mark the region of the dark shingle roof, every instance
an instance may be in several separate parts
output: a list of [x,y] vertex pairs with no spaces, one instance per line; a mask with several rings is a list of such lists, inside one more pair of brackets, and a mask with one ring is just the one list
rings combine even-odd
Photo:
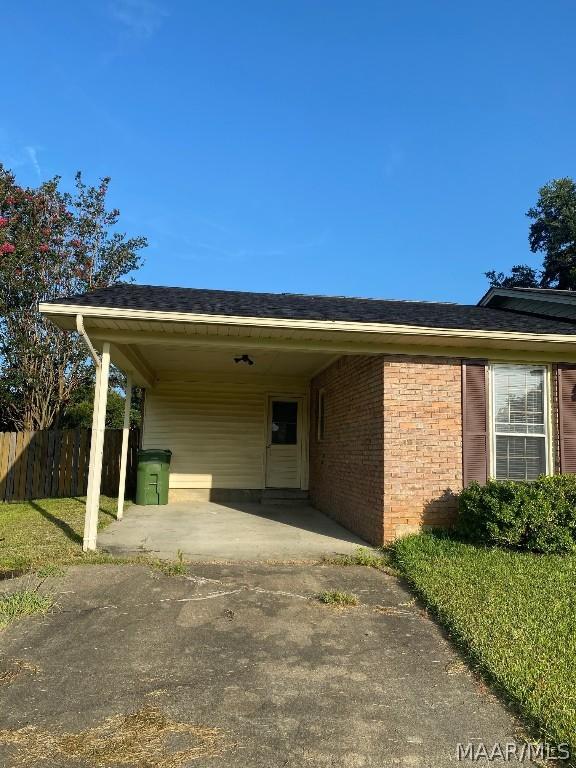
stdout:
[[442,303],[288,294],[260,293],[123,284],[118,284],[89,293],[60,300],[54,303],[84,306],[190,313],[283,319],[334,321],[345,321],[361,323],[383,323],[452,329],[504,331],[531,333],[549,333],[576,334],[576,325],[560,320],[542,319],[505,310],[479,306]]

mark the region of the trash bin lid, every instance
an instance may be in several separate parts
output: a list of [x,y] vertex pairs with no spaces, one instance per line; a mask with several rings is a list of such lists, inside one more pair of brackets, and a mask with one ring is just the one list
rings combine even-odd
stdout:
[[160,462],[169,463],[172,455],[172,451],[167,449],[142,449],[138,451],[138,462]]

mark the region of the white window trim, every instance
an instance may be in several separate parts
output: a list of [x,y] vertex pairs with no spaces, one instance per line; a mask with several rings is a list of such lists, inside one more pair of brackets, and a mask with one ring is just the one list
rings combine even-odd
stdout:
[[[498,361],[489,361],[488,368],[487,404],[489,417],[488,422],[489,472],[490,479],[496,479],[496,440],[495,417],[494,378],[494,367],[505,365],[531,366],[544,369],[544,395],[545,454],[546,464],[545,475],[552,475],[554,471],[554,439],[551,402],[552,384],[552,370],[550,364],[532,361]],[[513,436],[517,433],[506,433]],[[526,436],[525,432],[521,435],[518,436]]]

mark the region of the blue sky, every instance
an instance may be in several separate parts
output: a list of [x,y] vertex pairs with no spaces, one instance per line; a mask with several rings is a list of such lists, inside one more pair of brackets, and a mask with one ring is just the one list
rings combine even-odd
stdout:
[[526,210],[535,201],[538,188],[552,177],[576,175],[576,108],[573,47],[576,30],[576,4],[571,0],[450,1],[324,0],[75,0],[22,0],[2,8],[2,114],[0,120],[0,159],[27,185],[60,173],[68,186],[77,168],[90,180],[112,175],[111,203],[121,209],[124,229],[149,238],[145,267],[136,275],[140,283],[473,302],[485,291],[484,270],[539,261],[528,251]]

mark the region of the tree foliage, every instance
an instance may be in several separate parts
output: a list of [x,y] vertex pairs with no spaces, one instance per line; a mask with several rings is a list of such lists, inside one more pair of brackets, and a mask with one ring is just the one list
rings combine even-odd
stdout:
[[516,265],[512,267],[509,276],[502,272],[490,271],[484,273],[490,282],[491,286],[495,287],[510,288],[518,287],[523,288],[529,288],[540,287],[539,272],[535,269],[526,265]]
[[[88,428],[92,427],[93,403],[94,384],[92,380],[74,391],[60,419],[59,426],[64,429],[69,428]],[[114,429],[123,427],[124,417],[125,395],[119,390],[118,386],[112,385],[108,392],[106,416],[106,428]],[[130,428],[139,427],[141,422],[142,396],[142,389],[134,387],[132,393],[130,416]],[[121,385],[125,388],[125,382]]]
[[532,287],[576,290],[576,182],[569,178],[559,178],[551,181],[539,190],[539,197],[535,206],[529,209],[526,215],[532,220],[529,233],[530,250],[534,253],[544,253],[542,269],[535,269],[526,265],[515,265],[508,276],[501,272],[490,271],[485,274],[493,287]]
[[75,390],[82,387],[93,375],[82,343],[76,334],[65,333],[43,320],[38,311],[39,302],[78,294],[112,284],[136,269],[142,263],[138,252],[147,244],[144,237],[128,238],[116,229],[120,215],[117,209],[107,210],[106,201],[110,180],[104,177],[97,186],[86,185],[80,173],[76,174],[74,192],[61,191],[59,176],[43,183],[36,189],[19,186],[13,175],[0,164],[0,419],[7,429],[44,429],[56,424]]

